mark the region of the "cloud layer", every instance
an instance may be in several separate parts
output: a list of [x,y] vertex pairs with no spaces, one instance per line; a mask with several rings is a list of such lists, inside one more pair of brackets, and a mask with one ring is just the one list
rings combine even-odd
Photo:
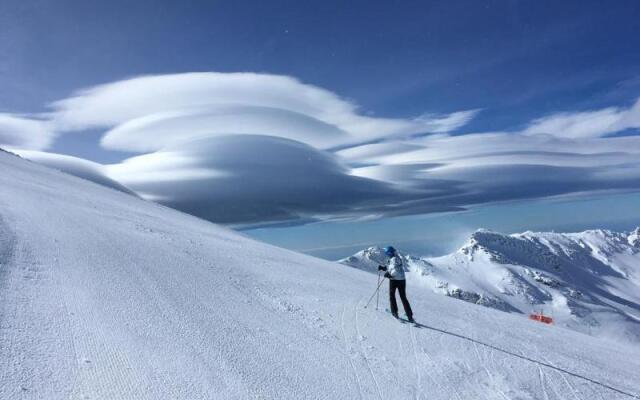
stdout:
[[394,181],[415,189],[426,189],[435,182],[441,182],[453,192],[443,196],[431,197],[432,201],[460,207],[499,201],[527,199],[601,190],[636,190],[640,188],[640,136],[581,139],[566,139],[545,135],[530,136],[511,133],[485,133],[456,136],[433,137],[412,141],[403,151],[385,154],[372,155],[371,146],[346,150],[340,153],[356,164],[368,164],[363,167],[355,168],[353,174],[371,179]]
[[534,120],[523,132],[525,134],[547,134],[560,137],[569,138],[581,138],[600,137],[629,129],[640,128],[640,98],[629,108],[610,107],[600,110],[570,113],[566,112],[554,114],[549,116]]
[[251,224],[296,219],[304,220],[329,217],[333,215],[360,215],[362,211],[405,197],[385,183],[355,176],[332,155],[299,142],[281,138],[261,135],[225,135],[194,140],[155,153],[134,157],[120,164],[109,166],[110,175],[147,198],[167,205],[217,222],[239,224]]
[[14,148],[40,150],[48,148],[53,141],[55,135],[48,121],[30,118],[14,114],[0,113],[0,146],[7,148]]
[[[640,127],[640,100],[628,107],[609,107],[599,110],[556,113],[524,123],[521,131],[456,134],[480,111],[464,110],[445,115],[426,114],[412,118],[381,118],[363,114],[355,104],[327,90],[284,76],[246,73],[191,73],[139,77],[89,88],[52,104],[46,121],[27,119],[12,115],[0,115],[0,142],[15,147],[45,149],[55,136],[50,126],[58,133],[104,128],[101,144],[104,148],[141,154],[109,167],[63,156],[38,153],[22,153],[32,159],[112,187],[117,182],[146,198],[219,223],[242,225],[303,222],[352,218],[373,218],[461,210],[474,205],[609,190],[640,190],[640,137],[629,131]],[[624,130],[627,136],[615,136]]]
[[386,137],[428,132],[448,132],[462,126],[476,114],[476,110],[461,111],[447,115],[423,115],[412,119],[378,118],[360,114],[356,105],[325,89],[303,83],[291,77],[265,74],[243,73],[217,73],[209,72],[140,77],[99,86],[81,91],[69,98],[53,103],[53,118],[60,130],[78,130],[101,127],[112,127],[101,142],[106,148],[143,152],[157,150],[164,146],[186,140],[224,134],[246,134],[276,136],[300,141],[324,148]]

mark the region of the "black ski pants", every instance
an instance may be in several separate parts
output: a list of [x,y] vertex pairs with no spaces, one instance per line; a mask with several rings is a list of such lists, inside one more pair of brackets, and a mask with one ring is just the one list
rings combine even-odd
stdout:
[[390,303],[391,311],[394,315],[398,315],[398,307],[395,294],[397,289],[399,293],[403,306],[405,313],[410,320],[413,316],[413,314],[408,300],[406,296],[406,280],[395,280],[389,279],[389,287]]

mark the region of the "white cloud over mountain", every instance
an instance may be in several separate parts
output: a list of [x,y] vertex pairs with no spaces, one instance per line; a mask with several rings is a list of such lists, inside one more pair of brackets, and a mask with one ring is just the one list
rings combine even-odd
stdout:
[[103,145],[110,148],[145,152],[162,145],[196,137],[205,137],[221,134],[261,134],[288,138],[323,147],[391,136],[427,132],[447,132],[462,126],[476,114],[476,110],[461,111],[448,115],[425,115],[408,119],[370,117],[360,114],[356,105],[325,89],[303,83],[292,77],[264,74],[203,72],[139,77],[98,86],[81,91],[69,98],[53,103],[53,118],[59,128],[65,130],[77,130],[100,127],[115,127],[103,138]]
[[234,134],[260,134],[271,133],[275,136],[303,141],[319,148],[337,144],[346,139],[348,134],[336,126],[297,112],[274,108],[227,104],[193,109],[159,113],[141,117],[126,122],[108,131],[102,139],[101,143],[106,148],[119,150],[144,152],[155,151],[180,142],[196,139]]
[[[99,170],[144,197],[217,222],[245,224],[349,218],[371,218],[464,209],[475,204],[606,190],[640,190],[640,136],[607,137],[615,133],[640,127],[640,100],[628,108],[612,107],[584,112],[552,114],[529,122],[523,131],[453,135],[480,111],[465,110],[443,115],[426,114],[413,118],[383,118],[366,115],[353,103],[327,90],[303,83],[293,77],[250,73],[189,73],[138,77],[89,88],[52,104],[47,122],[10,116],[0,117],[0,143],[11,147],[45,149],[54,137],[50,125],[60,132],[105,129],[100,143],[104,148],[142,154]],[[38,155],[40,161],[53,162]]]
[[227,135],[200,139],[174,146],[169,150],[138,156],[116,165],[109,166],[109,174],[143,196],[181,210],[218,222],[251,224],[260,222],[310,218],[349,214],[358,215],[360,208],[367,210],[395,201],[401,200],[404,196],[383,182],[356,177],[332,155],[297,141],[262,135]]
[[11,148],[33,149],[36,150],[44,149],[50,146],[55,136],[54,132],[50,127],[48,121],[39,120],[14,114],[0,113],[0,146]]

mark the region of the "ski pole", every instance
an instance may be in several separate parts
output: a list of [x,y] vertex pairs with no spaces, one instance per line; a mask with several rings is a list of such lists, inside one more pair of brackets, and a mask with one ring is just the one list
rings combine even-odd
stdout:
[[368,308],[367,307],[372,300],[373,298],[378,292],[381,285],[384,281],[384,279],[381,279],[375,291],[372,295],[368,302],[367,303],[364,308]]
[[[379,290],[377,290],[376,293],[376,310],[378,310],[379,300]],[[378,285],[380,285],[381,276],[381,272],[379,269],[378,274]]]

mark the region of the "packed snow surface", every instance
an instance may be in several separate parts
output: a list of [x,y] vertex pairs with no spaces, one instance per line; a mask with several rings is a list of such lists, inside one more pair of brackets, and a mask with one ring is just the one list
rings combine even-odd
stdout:
[[[263,244],[213,224],[0,152],[0,399],[419,399],[626,399],[640,396],[640,352],[635,347],[612,343],[556,326],[547,326],[510,314],[452,299],[409,285],[408,293],[420,326],[399,323],[373,304],[364,308],[377,283],[375,275]],[[388,303],[382,291],[381,309]]]
[[[405,265],[415,284],[424,289],[477,304],[527,316],[534,312],[541,312],[553,318],[556,324],[599,337],[628,342],[640,346],[640,245],[639,228],[631,232],[615,232],[604,230],[593,230],[577,233],[530,232],[508,235],[482,230],[473,233],[467,243],[456,252],[442,257],[424,258],[404,255]],[[387,260],[380,248],[368,248],[340,262],[371,272],[377,272],[377,265]]]

